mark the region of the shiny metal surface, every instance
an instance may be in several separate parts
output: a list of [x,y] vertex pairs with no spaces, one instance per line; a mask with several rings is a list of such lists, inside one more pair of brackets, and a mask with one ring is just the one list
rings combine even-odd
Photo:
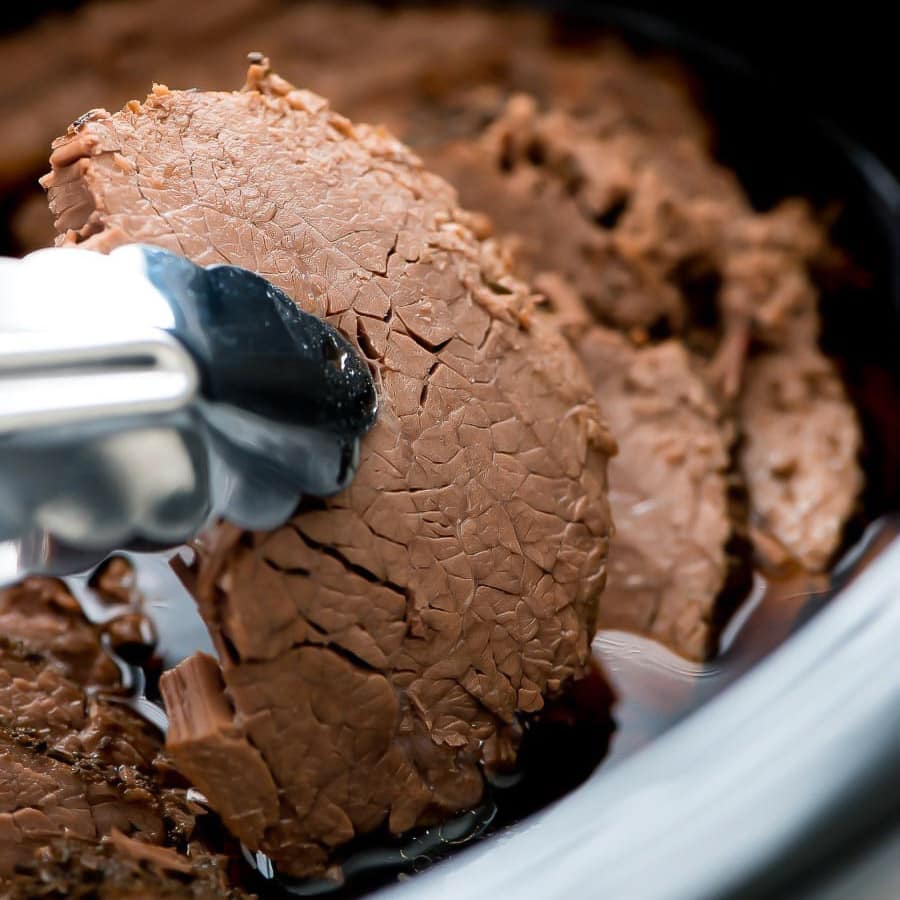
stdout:
[[115,417],[152,414],[183,408],[195,398],[199,382],[197,370],[187,351],[174,339],[163,331],[149,332],[146,336],[131,339],[111,337],[100,344],[82,334],[0,334],[0,434],[47,428],[57,428]]
[[106,257],[70,249],[41,250],[20,260],[0,259],[0,435],[173,410],[187,406],[194,399],[200,382],[197,368],[187,350],[166,331],[176,324],[165,297],[146,279],[138,248],[125,248],[125,252]]
[[200,267],[159,248],[131,245],[103,255],[71,249],[42,250],[21,260],[0,260],[0,584],[26,573],[67,574],[93,566],[112,550],[128,547],[159,548],[180,544],[218,516],[250,529],[271,528],[286,520],[303,495],[329,495],[345,488],[358,464],[358,439],[374,422],[376,399],[371,375],[350,344],[325,322],[305,313],[263,278],[232,266]]

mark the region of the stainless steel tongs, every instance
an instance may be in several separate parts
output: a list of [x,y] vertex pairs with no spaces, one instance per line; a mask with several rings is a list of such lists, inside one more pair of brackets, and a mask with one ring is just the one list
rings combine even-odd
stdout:
[[304,312],[264,278],[233,266],[200,267],[162,249],[130,244],[106,256],[74,249],[41,250],[20,260],[0,259],[0,584],[28,573],[68,574],[92,566],[115,548],[159,548],[183,542],[217,516],[252,529],[272,528],[289,517],[302,495],[328,495],[347,487],[356,467],[359,439],[375,420],[376,398],[372,377],[349,343],[326,323]]

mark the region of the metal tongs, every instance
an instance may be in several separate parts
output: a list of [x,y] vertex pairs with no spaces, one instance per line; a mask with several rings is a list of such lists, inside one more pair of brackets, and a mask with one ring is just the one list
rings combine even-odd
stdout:
[[271,529],[288,518],[303,495],[325,496],[347,487],[357,465],[359,440],[375,419],[377,394],[367,366],[334,328],[301,310],[287,296],[259,275],[226,264],[202,268],[177,255],[151,246],[129,245],[105,255],[74,249],[44,249],[21,259],[0,259],[0,585],[29,573],[68,574],[89,568],[117,548],[154,549],[178,545],[220,516],[246,529]]

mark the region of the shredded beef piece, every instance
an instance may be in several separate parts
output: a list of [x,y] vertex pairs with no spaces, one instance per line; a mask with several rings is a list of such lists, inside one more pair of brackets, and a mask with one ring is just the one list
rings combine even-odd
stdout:
[[30,863],[35,851],[54,837],[68,835],[85,840],[97,841],[114,827],[147,841],[160,842],[165,838],[164,813],[158,788],[153,784],[152,765],[162,739],[147,723],[108,697],[119,685],[117,668],[101,647],[98,631],[85,618],[61,581],[31,577],[20,585],[0,591],[0,621],[5,631],[0,643],[0,882],[18,866]]
[[114,700],[66,677],[58,663],[40,654],[28,654],[18,645],[0,640],[0,725],[20,735],[29,737],[46,745],[48,752],[67,757],[83,756],[102,761],[109,766],[128,765],[148,772],[159,747],[159,735],[148,725]]
[[75,757],[65,762],[44,751],[41,744],[32,746],[8,735],[5,728],[0,728],[0,878],[10,875],[17,867],[28,863],[36,850],[54,838],[68,835],[85,840],[97,840],[114,827],[152,843],[161,843],[165,836],[163,817],[156,798],[135,770],[123,766],[121,772],[94,765],[92,761]]
[[[143,853],[177,860],[183,871],[176,880],[137,877],[134,896],[153,896],[150,885],[171,891],[158,896],[180,896],[208,878],[211,852],[195,829],[195,819],[206,812],[187,800],[184,788],[174,782],[161,755],[162,735],[121,701],[125,699],[118,668],[101,644],[101,627],[88,621],[61,580],[33,577],[0,593],[0,738],[0,897],[87,896],[95,888],[101,896],[112,896],[125,881],[118,877],[125,869],[100,867],[110,851],[101,843],[118,833],[116,848],[138,846]],[[48,847],[67,848],[60,857]],[[190,841],[192,856],[183,855]]]

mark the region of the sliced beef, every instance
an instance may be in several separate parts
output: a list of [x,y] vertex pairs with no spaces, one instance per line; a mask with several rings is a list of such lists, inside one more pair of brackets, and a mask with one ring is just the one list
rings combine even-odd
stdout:
[[137,773],[124,767],[122,773],[93,765],[91,760],[74,757],[65,762],[46,752],[42,744],[29,745],[0,727],[0,879],[33,860],[35,852],[55,838],[69,836],[88,841],[96,841],[115,828],[150,843],[161,843],[165,836],[163,817],[154,795]]
[[[8,116],[28,115],[29,122],[10,130],[34,156],[39,146],[27,129],[76,114],[86,90],[103,102],[118,103],[161,70],[177,85],[207,87],[227,81],[235,56],[254,43],[276,53],[287,74],[331,97],[337,107],[355,117],[386,124],[422,152],[427,165],[460,188],[463,205],[487,211],[505,248],[514,254],[518,271],[556,301],[574,298],[600,322],[628,333],[639,342],[676,335],[710,363],[707,376],[728,411],[742,390],[745,359],[755,348],[814,347],[818,335],[817,290],[808,270],[832,259],[823,230],[804,203],[790,200],[763,214],[752,210],[733,174],[713,161],[709,148],[711,130],[697,105],[689,78],[677,66],[635,55],[583,30],[567,34],[538,17],[471,10],[383,10],[364,5],[259,5],[237,0],[218,5],[201,27],[218,42],[215,56],[172,50],[192,46],[201,24],[173,14],[172,0],[140,0],[114,15],[90,2],[68,18],[47,21],[29,37],[11,40],[6,50],[16,76],[6,83]],[[69,97],[55,67],[76,71],[87,83]],[[37,41],[55,49],[29,68]],[[23,229],[40,227],[34,210],[22,209]],[[454,33],[454,41],[424,40],[421,35]],[[32,99],[26,111],[19,103],[26,82]],[[363,339],[371,346],[380,339],[371,326]],[[492,226],[482,219],[471,222],[485,235]],[[507,39],[495,41],[499,27]]]
[[98,630],[87,621],[61,581],[32,578],[18,586],[0,591],[0,619],[5,635],[0,641],[0,886],[17,866],[30,864],[36,851],[55,837],[67,836],[95,842],[114,827],[141,840],[159,843],[165,839],[164,807],[151,769],[162,739],[148,724],[110,698],[119,686],[118,669],[101,647]]
[[113,768],[124,764],[149,774],[160,745],[159,732],[116,700],[121,693],[120,670],[104,647],[101,628],[89,622],[63,581],[32,576],[19,584],[0,591],[0,726],[9,734],[42,746],[44,751],[60,758],[87,758]]
[[815,350],[802,352],[770,353],[756,357],[749,366],[740,411],[744,437],[739,459],[751,498],[760,552],[772,562],[779,563],[782,553],[814,571],[825,570],[839,544],[843,526],[855,508],[862,481],[857,459],[860,448],[859,425],[832,363]]
[[45,578],[27,578],[20,584],[0,590],[0,633],[7,642],[16,642],[24,649],[54,660],[65,675],[82,685],[111,685],[119,681],[119,672],[115,664],[102,647],[100,633],[85,617],[78,603],[61,580]]
[[[533,96],[512,96],[501,115],[478,136],[453,140],[425,152],[427,161],[459,186],[462,201],[488,213],[515,259],[516,268],[545,292],[556,322],[580,347],[593,373],[619,366],[626,346],[607,337],[580,342],[591,319],[622,331],[638,346],[675,336],[698,358],[690,378],[719,410],[706,421],[707,430],[721,430],[717,445],[727,456],[716,463],[722,486],[726,467],[746,481],[758,552],[771,556],[775,534],[783,553],[817,572],[831,559],[863,483],[856,455],[860,442],[859,426],[831,363],[819,352],[819,293],[812,276],[813,268],[834,266],[837,258],[807,203],[791,199],[762,214],[752,209],[733,174],[713,161],[702,134],[686,130],[673,134],[651,126],[660,110],[648,106],[639,122],[620,121],[611,129],[590,111],[549,108]],[[603,605],[616,603],[616,621],[665,638],[677,651],[696,656],[715,650],[713,634],[705,627],[688,640],[666,624],[682,617],[686,595],[702,599],[694,621],[712,621],[717,591],[732,579],[709,577],[699,595],[676,564],[654,566],[654,559],[679,558],[680,536],[673,531],[660,555],[634,556],[631,516],[612,499],[619,543],[627,546],[632,583],[657,583],[656,592],[621,596],[615,586],[617,552],[611,552],[611,586]],[[780,358],[778,381],[807,384],[812,359],[821,388],[803,390],[805,446],[839,446],[838,456],[805,450],[802,468],[812,495],[795,490],[799,482],[763,476],[768,460],[791,454],[789,416],[778,426],[761,414],[759,372],[771,372],[769,357]],[[611,483],[651,449],[621,430],[632,422],[617,415],[634,400],[622,381],[603,380],[598,398],[624,451],[611,468]],[[659,511],[693,479],[694,455],[671,466],[672,477],[644,486]],[[691,406],[660,383],[647,389],[661,406],[690,417]],[[727,529],[708,547],[707,576],[722,565]],[[734,434],[745,437],[741,462],[726,460]],[[639,473],[663,471],[670,463],[660,458],[656,467],[634,466]],[[689,551],[680,561],[703,581]],[[707,507],[712,521],[729,511],[721,505]],[[662,429],[650,429],[651,445],[662,444]],[[629,596],[634,604],[630,617],[622,615]]]
[[11,732],[41,743],[47,751],[59,757],[89,757],[110,766],[128,765],[149,773],[160,744],[159,735],[153,728],[121,705],[97,692],[95,686],[80,684],[67,677],[58,663],[41,654],[28,653],[19,645],[1,641],[0,646],[0,725]]
[[[101,627],[88,621],[62,581],[34,577],[0,592],[0,803],[0,897],[77,896],[113,896],[120,885],[135,883],[133,896],[154,896],[150,884],[170,890],[158,896],[178,896],[222,871],[195,823],[206,811],[188,801],[183,783],[173,779],[161,755],[162,735],[126,705],[118,668],[104,648]],[[145,862],[111,861],[126,851],[177,863],[178,878],[144,876]],[[121,574],[113,564],[102,579],[105,587],[123,587]],[[114,838],[115,851],[102,843]]]
[[765,214],[744,214],[727,221],[721,267],[721,289],[719,295],[721,337],[710,370],[711,377],[729,399],[739,394],[743,383],[743,366],[753,340],[765,348],[784,350],[795,348],[815,350],[820,330],[819,293],[810,276],[810,265],[817,261],[824,266],[831,265],[831,250],[821,225],[813,218],[807,203],[796,199],[785,201]]
[[720,412],[702,378],[694,370],[682,344],[672,341],[638,350],[617,333],[594,326],[576,344],[598,394],[604,401],[604,412],[620,447],[609,468],[610,502],[617,533],[610,549],[608,583],[601,599],[599,625],[606,628],[622,628],[658,638],[688,657],[704,660],[715,646],[714,615],[716,601],[729,573],[726,546],[733,533],[729,517],[727,471],[729,456]]
[[[184,772],[205,786],[211,803],[251,848],[265,850],[292,875],[322,871],[334,847],[385,824],[395,833],[473,805],[482,794],[481,765],[498,766],[514,759],[519,733],[516,714],[533,712],[587,669],[610,531],[605,468],[613,448],[576,355],[531,309],[531,298],[491,242],[477,237],[474,220],[457,207],[455,192],[384,131],[350,123],[315,94],[295,89],[261,64],[252,66],[243,93],[171,92],[162,87],[115,115],[97,113],[56,143],[46,184],[62,242],[102,251],[132,239],[157,243],[205,264],[229,261],[266,275],[308,311],[327,316],[369,357],[380,386],[379,421],[365,441],[353,487],[330,501],[302,508],[286,526],[271,533],[243,534],[221,526],[201,549],[196,582],[199,604],[219,651],[227,702],[224,706],[213,679],[185,670],[165,678],[163,689],[173,720],[183,721],[169,749]],[[255,772],[259,803],[246,817],[230,807],[233,774],[222,742],[237,746]]]
[[[328,96],[349,116],[387,124],[490,218],[461,213],[451,192],[386,137],[329,113],[320,99],[260,73],[245,96],[158,94],[112,118],[101,112],[86,115],[55,156],[50,190],[59,228],[98,250],[132,238],[157,242],[204,262],[234,261],[263,272],[356,340],[378,370],[384,410],[354,489],[324,506],[310,504],[275,534],[241,534],[223,527],[207,538],[193,579],[225,666],[194,656],[167,679],[172,753],[240,836],[298,874],[321,870],[336,844],[387,821],[394,830],[430,821],[481,796],[480,762],[504,765],[517,751],[516,712],[532,710],[583,669],[608,533],[601,466],[610,449],[569,355],[531,314],[529,300],[507,261],[551,301],[555,324],[577,343],[623,451],[610,465],[611,500],[619,526],[598,621],[651,634],[696,659],[714,649],[713,620],[730,575],[727,548],[737,524],[726,503],[727,449],[738,433],[736,466],[750,493],[757,550],[772,563],[790,557],[815,570],[828,565],[859,490],[858,427],[833,366],[817,349],[819,297],[809,267],[829,259],[824,232],[804,204],[791,200],[762,215],[751,210],[733,175],[710,161],[708,128],[682,70],[630,54],[614,42],[562,31],[535,14],[225,0],[186,16],[177,0],[145,0],[113,5],[95,0],[0,41],[8,72],[0,91],[7,138],[0,152],[0,184],[21,249],[50,243],[50,218],[32,188],[51,136],[90,102],[116,107],[161,74],[178,86],[212,88],[233,79],[235,60],[254,45],[275,53],[288,75]],[[227,896],[224,869],[200,842],[184,857],[196,810],[167,787],[156,734],[108,694],[119,687],[118,672],[62,582],[34,578],[0,594],[0,887],[3,896]],[[126,645],[142,626],[123,618],[106,633]],[[618,327],[630,340],[591,325]],[[200,38],[217,52],[195,52]]]
[[202,847],[192,846],[192,861],[171,849],[148,844],[113,829],[102,843],[82,841],[73,836],[56,840],[42,848],[31,862],[20,867],[15,878],[4,889],[3,897],[9,900],[36,900],[42,898],[85,900],[169,900],[173,898],[192,898],[196,900],[241,900],[250,896],[230,884],[225,859],[206,853]]
[[[495,231],[511,248],[519,274],[536,283],[548,276],[562,276],[601,322],[624,329],[647,328],[660,322],[680,322],[684,316],[678,292],[643,261],[625,256],[609,229],[597,226],[597,220],[616,213],[624,196],[620,159],[564,147],[555,128],[564,117],[557,117],[540,129],[535,128],[536,100],[522,94],[511,99],[502,118],[489,129],[481,140],[462,139],[424,152],[426,160],[459,189],[462,202],[489,214]],[[582,208],[576,195],[585,179],[582,164],[590,165],[593,182],[591,209]]]
[[[529,275],[550,270],[565,276],[600,321],[624,330],[645,329],[685,334],[717,324],[723,330],[713,373],[726,396],[733,396],[740,389],[740,368],[751,337],[777,347],[799,337],[808,340],[817,336],[816,293],[806,269],[810,261],[828,258],[825,236],[803,202],[793,200],[764,215],[753,212],[732,172],[714,163],[701,135],[686,132],[671,136],[646,124],[620,123],[612,129],[592,115],[568,112],[555,107],[543,108],[536,98],[520,94],[511,98],[500,116],[479,137],[456,140],[426,151],[426,160],[459,187],[462,202],[489,214],[499,230],[515,240],[520,268]],[[712,291],[698,292],[699,283],[712,285]],[[658,109],[643,110],[650,123]],[[718,323],[710,320],[710,304]],[[708,344],[711,357],[718,346]]]

